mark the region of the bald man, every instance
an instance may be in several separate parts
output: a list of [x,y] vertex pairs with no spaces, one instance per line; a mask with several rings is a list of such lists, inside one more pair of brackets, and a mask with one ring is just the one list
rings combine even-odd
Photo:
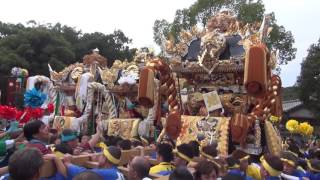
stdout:
[[128,179],[131,180],[152,180],[147,176],[149,175],[150,165],[148,161],[148,160],[141,156],[137,156],[132,159],[132,160],[129,164],[129,175]]

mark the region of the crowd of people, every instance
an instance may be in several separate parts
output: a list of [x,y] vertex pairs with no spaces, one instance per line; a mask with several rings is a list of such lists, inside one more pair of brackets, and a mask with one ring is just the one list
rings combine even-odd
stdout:
[[[279,179],[298,180],[303,179],[316,180],[320,180],[320,146],[314,140],[303,147],[298,147],[293,139],[288,139],[284,145],[283,151],[276,155],[265,153],[261,155],[251,155],[240,149],[235,149],[229,156],[225,157],[219,156],[217,150],[217,146],[214,142],[210,144],[200,145],[197,141],[176,145],[175,142],[169,139],[164,139],[160,142],[155,142],[151,139],[139,138],[130,140],[112,136],[104,136],[98,122],[96,134],[89,136],[84,134],[80,135],[70,129],[65,129],[58,135],[52,135],[49,130],[48,126],[41,121],[35,120],[27,123],[14,139],[10,139],[7,132],[1,133],[2,140],[0,144],[4,144],[1,148],[3,157],[1,163],[0,173],[3,175],[0,179],[19,180],[54,179],[95,180],[103,179],[107,180],[120,180],[124,179],[135,180],[147,180],[160,176],[168,178],[170,180],[213,180],[217,179],[274,180]],[[96,168],[89,169],[72,163],[72,157],[79,155],[98,153],[97,152],[101,153],[91,157],[91,161],[99,162]],[[128,163],[123,166],[128,169],[126,173],[119,168],[121,159],[122,151],[136,149],[141,151],[139,156],[133,157]],[[44,163],[49,160],[53,161],[56,167],[57,172],[51,178],[45,178],[41,177],[40,170]],[[148,154],[143,153],[146,147],[154,148],[154,153]]]

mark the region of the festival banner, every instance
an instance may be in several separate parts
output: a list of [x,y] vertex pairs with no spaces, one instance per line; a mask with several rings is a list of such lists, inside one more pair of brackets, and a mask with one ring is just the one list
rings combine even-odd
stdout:
[[218,94],[217,91],[213,91],[208,93],[203,94],[203,96],[206,107],[208,111],[208,112],[213,111],[217,109],[223,108],[222,107],[222,105]]

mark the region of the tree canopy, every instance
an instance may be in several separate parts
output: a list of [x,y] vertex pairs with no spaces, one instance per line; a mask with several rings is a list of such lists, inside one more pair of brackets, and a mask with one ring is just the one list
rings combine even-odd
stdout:
[[[153,29],[154,31],[154,41],[160,46],[164,44],[165,39],[173,38],[177,41],[179,33],[183,30],[190,30],[193,26],[198,25],[205,27],[207,22],[211,16],[224,9],[227,9],[234,13],[242,22],[247,23],[251,23],[259,21],[262,21],[263,17],[265,13],[265,8],[262,0],[258,0],[254,2],[251,0],[198,0],[188,8],[182,9],[177,9],[174,20],[171,23],[164,19],[158,20],[155,21]],[[293,47],[294,40],[293,36],[291,32],[286,30],[284,27],[277,24],[274,14],[272,12],[271,26],[273,27],[273,31],[270,33],[270,37],[268,38],[267,45],[271,48],[279,50],[279,64],[285,64],[294,59],[295,58],[296,48]]]
[[126,59],[131,60],[135,52],[135,49],[130,49],[128,45],[131,43],[131,39],[126,36],[121,30],[116,30],[111,34],[106,34],[98,32],[90,33],[84,33],[71,27],[58,23],[54,25],[50,24],[38,24],[32,20],[26,23],[28,25],[4,23],[0,21],[0,75],[8,75],[12,67],[16,66],[28,69],[31,75],[41,74],[45,75],[49,75],[47,63],[50,63],[55,70],[62,70],[65,66],[78,61],[82,62],[82,57],[96,47],[100,49],[100,54],[104,56],[108,59],[108,64],[111,65],[115,59]]
[[296,86],[293,86],[289,87],[283,87],[282,90],[282,99],[283,101],[287,101],[299,99],[298,91],[298,87]]
[[306,106],[312,110],[319,118],[320,116],[320,90],[319,92],[320,86],[320,38],[316,44],[312,44],[308,50],[308,54],[307,56],[303,61],[301,65],[301,71],[297,81],[300,99],[304,102]]

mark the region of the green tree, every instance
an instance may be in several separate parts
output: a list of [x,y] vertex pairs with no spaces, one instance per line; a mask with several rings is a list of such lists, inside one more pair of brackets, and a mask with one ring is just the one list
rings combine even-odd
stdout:
[[3,66],[0,67],[0,71],[7,74],[13,66],[18,66],[26,68],[29,70],[31,75],[40,74],[48,75],[48,63],[52,64],[54,68],[61,70],[66,64],[73,63],[75,57],[74,53],[71,49],[71,44],[67,41],[60,35],[55,34],[45,28],[37,27],[37,28],[20,31],[19,30],[17,34],[8,36],[4,38],[0,41],[0,48],[3,54],[0,57],[0,62]]
[[[232,11],[242,22],[247,23],[251,23],[259,21],[262,21],[265,12],[265,8],[262,0],[259,0],[255,2],[251,0],[247,1],[248,0],[198,0],[193,4],[189,8],[181,10],[177,10],[175,16],[174,20],[171,24],[165,20],[156,20],[153,27],[154,33],[154,40],[159,46],[163,45],[163,41],[171,36],[173,38],[177,41],[179,41],[178,36],[181,30],[190,30],[192,26],[199,25],[205,27],[208,20],[212,16],[223,9],[228,9]],[[273,29],[267,42],[268,47],[270,48],[279,50],[279,58],[280,56],[279,64],[285,64],[295,58],[296,48],[293,47],[294,39],[290,31],[286,31],[284,27],[277,25],[276,20],[273,13],[272,18],[271,25]]]
[[272,30],[266,42],[269,48],[275,49],[279,50],[279,60],[278,64],[282,65],[287,63],[295,58],[296,51],[297,49],[293,47],[294,41],[293,35],[292,35],[291,31],[286,31],[284,27],[277,24],[275,18],[274,13],[271,13],[271,24]]
[[115,30],[112,34],[104,35],[106,34],[96,32],[94,33],[87,33],[82,36],[77,44],[75,44],[75,50],[77,53],[77,59],[81,59],[84,55],[90,53],[91,49],[97,48],[100,50],[100,54],[104,56],[108,59],[108,66],[112,65],[114,60],[118,59],[123,60],[125,59],[132,60],[135,53],[136,49],[130,49],[129,45],[132,41],[132,40],[125,36],[125,34],[120,30]]
[[157,44],[161,46],[164,41],[164,39],[168,37],[169,35],[169,33],[171,28],[171,24],[167,21],[163,19],[161,20],[156,20],[154,24],[153,30],[154,40],[156,43]]
[[189,8],[191,12],[190,15],[193,17],[191,18],[195,18],[197,22],[201,24],[204,27],[209,19],[212,15],[217,13],[218,12],[223,8],[228,8],[234,11],[237,9],[232,7],[233,6],[235,6],[238,0],[231,1],[229,0],[198,0],[192,5]]
[[289,87],[283,87],[282,90],[282,100],[285,101],[294,100],[299,99],[298,91],[298,87],[296,86],[293,86]]
[[312,44],[308,50],[308,54],[307,56],[303,61],[301,65],[301,71],[297,81],[300,99],[304,102],[306,106],[312,110],[319,118],[320,116],[320,90],[319,92],[320,86],[320,38],[316,44]]
[[233,7],[235,10],[237,15],[240,20],[246,23],[253,23],[257,21],[261,21],[263,18],[265,10],[264,6],[261,0],[254,3],[252,2],[247,3],[244,1],[241,0],[237,2]]
[[99,48],[101,54],[109,60],[108,64],[111,65],[115,59],[125,60],[124,59],[132,60],[136,50],[129,47],[131,40],[121,30],[117,30],[110,34],[104,34],[99,32],[82,34],[81,30],[76,29],[59,23],[53,25],[49,23],[45,24],[38,24],[33,20],[27,22],[27,26],[20,24],[12,24],[0,22],[0,75],[9,75],[11,68],[15,66],[23,67],[28,69],[31,75],[39,74],[48,75],[48,62],[57,71],[61,70],[66,66],[77,61],[81,62],[84,55],[90,53],[93,48]]
[[20,23],[15,25],[16,24],[4,23],[0,21],[0,39],[4,38],[10,35],[16,34],[20,31],[25,29],[25,27],[21,24]]

